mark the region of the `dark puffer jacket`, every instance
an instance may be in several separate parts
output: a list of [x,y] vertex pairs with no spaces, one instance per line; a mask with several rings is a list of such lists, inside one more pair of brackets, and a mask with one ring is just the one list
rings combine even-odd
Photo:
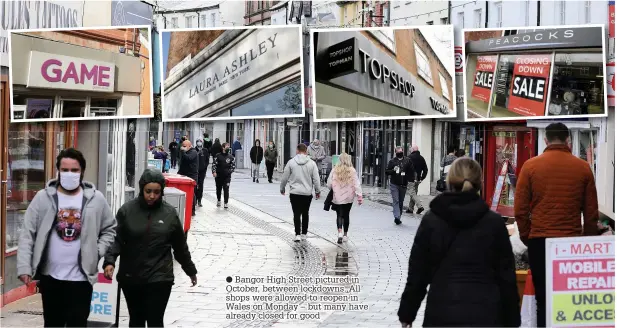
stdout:
[[518,303],[519,299],[516,282],[514,255],[505,224],[501,216],[491,211],[477,193],[469,192],[456,193],[446,192],[436,197],[430,204],[430,211],[424,216],[418,229],[410,255],[406,287],[402,295],[398,315],[401,322],[413,323],[430,284],[425,312],[423,327],[519,327],[521,323]]
[[185,237],[182,224],[174,207],[162,200],[163,195],[154,205],[148,205],[144,198],[144,187],[150,183],[160,184],[163,191],[165,184],[165,179],[161,172],[148,169],[144,171],[139,181],[140,193],[137,198],[126,203],[119,209],[116,218],[118,223],[116,239],[106,254],[103,266],[114,265],[118,256],[120,256],[120,265],[117,277],[118,282],[122,284],[142,284],[158,282],[174,282],[173,263],[173,257],[180,263],[184,272],[189,276],[197,275],[197,271],[192,259]]

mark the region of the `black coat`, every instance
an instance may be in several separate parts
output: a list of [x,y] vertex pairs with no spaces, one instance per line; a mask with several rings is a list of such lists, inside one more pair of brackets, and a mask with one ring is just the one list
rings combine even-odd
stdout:
[[209,164],[210,158],[208,148],[202,147],[198,147],[197,150],[199,157],[199,166],[198,170],[201,174],[202,173],[206,171]]
[[219,143],[214,143],[210,149],[210,154],[214,159],[220,153],[224,152],[223,151],[222,145]]
[[420,151],[415,151],[410,154],[409,159],[412,163],[416,172],[416,178],[419,180],[424,180],[426,177],[428,173],[428,168],[426,162],[424,158],[420,153]]
[[118,211],[116,216],[117,224],[115,241],[105,255],[103,267],[110,264],[115,266],[116,259],[120,255],[120,262],[117,280],[122,284],[142,284],[158,282],[174,282],[173,263],[174,258],[180,263],[184,272],[189,276],[197,275],[197,271],[190,254],[182,224],[174,207],[161,199],[153,205],[149,205],[144,201],[143,190],[145,185],[152,182],[159,183],[164,190],[165,180],[161,172],[147,169],[139,180],[140,192],[138,197],[124,204]]
[[[416,172],[414,168],[413,163],[406,156],[401,159],[395,157],[389,161],[386,170],[386,174],[390,176],[390,183],[394,185],[402,186],[407,187],[407,184],[414,181]],[[399,171],[397,175],[395,167],[399,166]]]
[[253,146],[250,151],[250,156],[252,163],[256,164],[260,164],[263,160],[264,152],[263,148],[260,146]]
[[217,174],[216,175],[215,179],[228,182],[231,180],[231,176],[235,169],[235,157],[230,154],[218,153],[213,161],[212,168],[212,172]]
[[400,321],[408,323],[413,322],[430,285],[424,317],[424,327],[519,327],[521,323],[513,252],[506,227],[501,216],[489,210],[488,206],[477,193],[471,192],[456,193],[446,192],[436,197],[430,204],[430,210],[423,218],[416,234],[409,261],[407,282],[402,296],[398,314]]
[[174,141],[172,141],[169,145],[169,150],[171,157],[175,159],[178,155],[179,147],[178,143]]
[[195,180],[196,181],[198,180],[199,164],[199,155],[195,148],[191,148],[187,151],[181,151],[180,154],[181,157],[178,172],[178,174],[186,176]]

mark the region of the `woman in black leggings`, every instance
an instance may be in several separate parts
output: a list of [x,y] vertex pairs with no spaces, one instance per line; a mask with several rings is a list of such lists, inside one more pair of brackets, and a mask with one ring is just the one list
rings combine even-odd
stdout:
[[337,242],[340,244],[344,241],[348,241],[349,217],[350,211],[355,197],[357,197],[359,206],[363,203],[362,192],[359,179],[351,161],[351,156],[343,152],[339,158],[339,162],[332,170],[328,179],[327,185],[333,192],[333,198],[332,203],[336,204],[338,236]]

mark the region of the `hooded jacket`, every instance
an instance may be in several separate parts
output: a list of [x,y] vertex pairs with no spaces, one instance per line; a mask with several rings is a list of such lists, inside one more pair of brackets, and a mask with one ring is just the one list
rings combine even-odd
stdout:
[[[50,233],[56,223],[58,208],[58,180],[54,179],[48,182],[45,189],[39,191],[30,203],[26,211],[23,223],[23,227],[19,239],[17,255],[17,275],[29,275],[35,278],[39,276],[39,271],[46,262],[47,258],[47,246]],[[82,215],[83,222],[80,237],[80,251],[78,260],[82,272],[91,284],[95,284],[98,279],[98,262],[105,254],[110,246],[114,242],[116,223],[115,219],[105,197],[100,191],[96,190],[94,184],[84,181],[81,186],[83,190]]]
[[326,156],[324,147],[320,145],[316,146],[314,145],[316,144],[312,143],[308,147],[307,153],[314,161],[321,162]]
[[[117,257],[120,256],[120,265],[116,278],[120,284],[142,284],[158,282],[174,282],[173,263],[174,258],[180,263],[184,272],[189,276],[197,275],[197,271],[191,257],[181,221],[175,208],[163,200],[165,181],[164,176],[158,171],[146,169],[139,180],[140,193],[138,197],[124,204],[118,211],[116,218],[118,222],[117,235],[113,245],[106,254],[103,266],[111,265],[115,266]],[[161,198],[153,205],[148,205],[144,198],[144,187],[149,183],[156,183],[161,185],[162,191]]]
[[430,210],[423,218],[417,231],[409,260],[407,283],[403,292],[398,317],[403,322],[410,323],[415,320],[417,313],[430,285],[426,305],[423,327],[446,327],[450,326],[465,327],[519,327],[521,323],[518,303],[519,299],[516,281],[514,255],[505,224],[501,216],[489,210],[488,206],[476,192],[446,192],[437,196],[430,204]]
[[267,163],[276,163],[278,156],[278,152],[277,150],[274,146],[271,148],[268,146],[265,151],[265,153],[264,155]]
[[200,173],[202,173],[206,171],[209,164],[210,159],[209,150],[203,146],[201,147],[197,147],[196,150],[198,153],[199,162],[198,171]]
[[234,157],[236,155],[236,151],[242,149],[242,146],[239,140],[235,140],[232,145],[231,153]]
[[256,139],[254,146],[251,148],[250,153],[250,157],[253,164],[259,164],[263,161],[264,151],[262,147],[260,145],[260,141]]
[[235,171],[235,158],[231,154],[221,153],[217,154],[213,162],[212,169],[212,174],[216,173],[215,179],[221,180],[230,181],[232,173]]
[[210,149],[210,153],[213,158],[216,158],[217,154],[224,152],[221,144],[217,139]]
[[424,158],[420,153],[420,151],[414,151],[409,155],[409,159],[412,163],[416,173],[416,178],[421,181],[425,179],[428,173],[428,168],[426,162]]
[[284,193],[288,182],[290,186],[290,194],[312,196],[314,190],[315,194],[320,194],[320,181],[319,174],[316,163],[304,154],[298,154],[286,164],[281,180],[280,187],[280,192]]
[[178,174],[186,176],[196,181],[198,180],[199,164],[199,154],[195,148],[190,148],[190,149],[181,153],[181,160],[179,164]]

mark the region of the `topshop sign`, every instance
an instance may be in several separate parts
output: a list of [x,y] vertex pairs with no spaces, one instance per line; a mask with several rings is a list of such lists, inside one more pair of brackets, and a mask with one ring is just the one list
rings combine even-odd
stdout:
[[[449,103],[443,97],[410,73],[389,54],[387,54],[360,32],[354,31],[316,32],[317,45],[315,49],[315,66],[322,68],[315,70],[316,81],[336,86],[409,110],[418,115],[432,115],[441,114],[453,116],[457,113],[449,107]],[[352,49],[354,53],[345,52],[343,65],[336,65],[332,67],[333,62],[340,63],[342,55],[335,58],[331,55],[334,49]],[[317,92],[316,97],[317,103],[320,103],[320,96]],[[345,66],[345,69],[338,69],[338,66]],[[438,99],[443,99],[441,103]]]

